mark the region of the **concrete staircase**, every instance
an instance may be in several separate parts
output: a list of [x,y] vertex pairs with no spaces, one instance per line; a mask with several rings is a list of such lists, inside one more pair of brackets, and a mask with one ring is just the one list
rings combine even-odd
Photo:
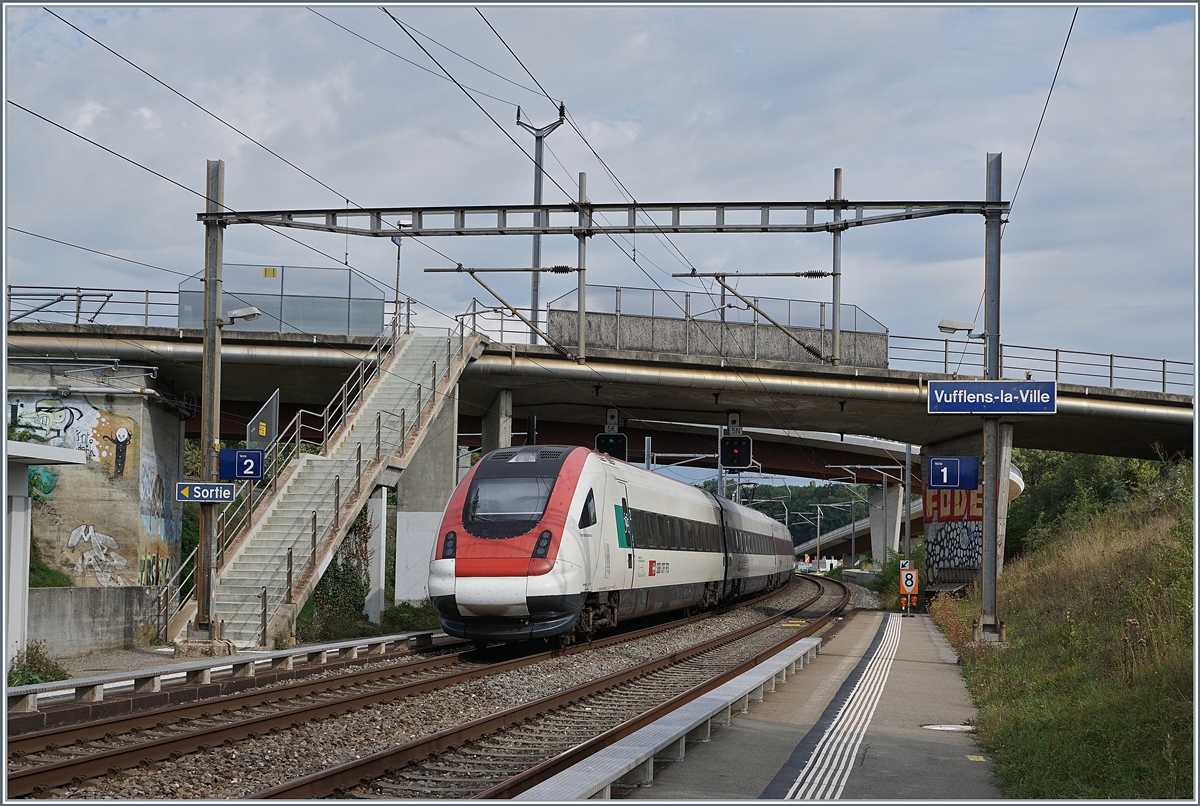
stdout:
[[[266,597],[267,644],[279,633],[290,633],[299,610],[316,585],[373,489],[380,483],[393,487],[424,437],[423,428],[435,418],[449,395],[453,395],[459,375],[478,347],[479,337],[468,337],[460,354],[458,338],[405,336],[339,430],[329,436],[324,454],[300,456],[282,487],[235,545],[219,571],[215,592],[215,616],[223,622],[224,636],[242,648],[263,645],[263,593]],[[289,591],[288,550],[293,554]],[[430,393],[436,375],[436,393]],[[447,373],[448,346],[451,359]]]

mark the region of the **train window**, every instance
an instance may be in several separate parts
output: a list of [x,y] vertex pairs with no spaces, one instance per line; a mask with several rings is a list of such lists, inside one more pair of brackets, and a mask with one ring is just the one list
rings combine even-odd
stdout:
[[[471,485],[464,508],[464,524],[472,534],[483,537],[508,537],[517,535],[528,529],[542,517],[554,485],[554,478],[530,477],[502,477],[498,478],[476,478]],[[491,534],[494,529],[487,528],[486,524],[505,524],[497,534]]]
[[596,524],[597,520],[596,508],[594,494],[594,490],[589,490],[587,497],[583,506],[578,525],[580,529],[586,528]]

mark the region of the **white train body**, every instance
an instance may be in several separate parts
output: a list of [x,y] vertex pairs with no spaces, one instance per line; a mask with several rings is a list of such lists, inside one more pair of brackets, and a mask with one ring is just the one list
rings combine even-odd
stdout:
[[493,451],[475,465],[453,493],[442,520],[430,565],[429,592],[444,629],[452,635],[483,641],[590,635],[595,629],[640,616],[690,607],[706,607],[785,584],[792,576],[794,564],[792,541],[783,525],[759,512],[585,448],[565,446],[531,446]]

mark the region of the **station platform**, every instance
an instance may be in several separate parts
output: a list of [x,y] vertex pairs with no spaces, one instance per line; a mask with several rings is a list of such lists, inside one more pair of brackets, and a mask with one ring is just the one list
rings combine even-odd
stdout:
[[642,800],[808,799],[817,800],[997,800],[1003,797],[992,781],[990,758],[961,727],[976,716],[953,651],[928,616],[858,610],[849,614],[812,662],[727,724],[711,731],[710,740],[688,744],[683,759],[655,765],[652,782],[631,790],[614,786],[613,796]]

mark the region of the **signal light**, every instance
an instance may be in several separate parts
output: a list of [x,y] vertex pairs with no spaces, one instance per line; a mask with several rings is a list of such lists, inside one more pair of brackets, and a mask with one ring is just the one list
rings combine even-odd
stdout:
[[628,461],[628,444],[627,435],[618,433],[601,433],[595,437],[595,450],[613,457],[621,461]]
[[723,436],[720,441],[720,455],[721,465],[727,470],[740,470],[752,467],[752,439],[747,436],[742,435],[738,436]]
[[548,530],[544,530],[539,536],[534,549],[532,553],[532,557],[537,558],[543,558],[547,556],[548,551],[552,537],[552,533]]
[[442,559],[454,559],[456,555],[456,533],[450,530],[445,536],[443,543]]

